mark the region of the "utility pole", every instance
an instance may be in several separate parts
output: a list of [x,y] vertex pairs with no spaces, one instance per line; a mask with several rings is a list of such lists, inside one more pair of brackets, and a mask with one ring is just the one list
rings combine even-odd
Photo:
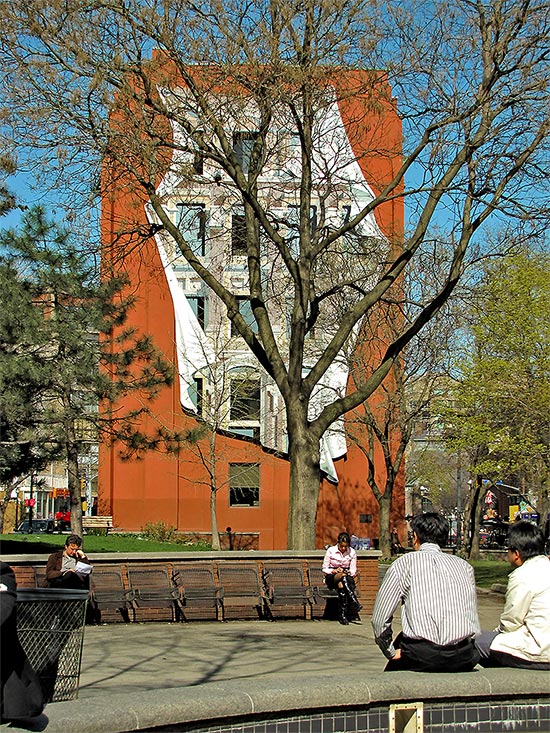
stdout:
[[35,472],[31,471],[30,476],[30,488],[29,511],[28,515],[29,519],[29,524],[28,533],[31,534],[33,533],[33,527],[32,523],[33,519],[33,513],[34,499],[33,495],[34,481],[34,473]]

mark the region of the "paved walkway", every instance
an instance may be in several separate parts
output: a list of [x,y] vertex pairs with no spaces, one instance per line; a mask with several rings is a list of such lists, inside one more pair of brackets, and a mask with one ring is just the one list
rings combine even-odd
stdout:
[[[297,686],[306,680],[311,685],[326,683],[328,669],[332,678],[344,681],[352,676],[354,680],[389,681],[387,676],[380,675],[386,661],[374,643],[369,616],[362,624],[354,623],[344,627],[333,621],[253,621],[117,624],[87,627],[85,631],[79,698],[75,701],[53,703],[47,706],[45,713],[48,733],[66,733],[68,721],[73,721],[75,730],[99,733],[144,728],[137,720],[150,713],[152,701],[165,707],[195,699],[205,706],[211,703],[214,689],[218,700],[231,688],[233,705],[238,696],[236,690],[248,698],[263,687],[272,692],[274,687],[297,694]],[[495,628],[503,605],[503,596],[490,593],[479,593],[480,621],[484,629]],[[114,725],[117,711],[129,717]],[[1,724],[0,732],[19,730]]]
[[[373,675],[383,671],[385,659],[374,642],[369,617],[365,616],[365,622],[344,627],[334,621],[257,621],[197,622],[166,624],[151,623],[86,627],[80,686],[80,699],[108,697],[113,692],[135,692],[232,680],[255,680],[261,677],[294,679],[323,673],[327,665],[326,658],[330,655],[330,665],[336,674],[346,675],[351,667],[355,675]],[[480,594],[478,605],[481,625],[485,629],[492,629],[497,625],[504,597],[493,594]],[[337,646],[337,654],[330,650]]]

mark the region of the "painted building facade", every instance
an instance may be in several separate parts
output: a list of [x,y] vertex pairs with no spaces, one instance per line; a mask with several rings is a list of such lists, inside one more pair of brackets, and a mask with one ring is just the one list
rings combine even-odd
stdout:
[[[142,424],[143,431],[171,431],[194,436],[174,452],[148,451],[138,460],[125,460],[119,446],[101,446],[99,467],[99,514],[112,514],[115,526],[134,531],[149,522],[163,522],[191,536],[207,536],[211,533],[213,475],[217,524],[226,544],[273,549],[285,549],[288,511],[289,471],[284,403],[272,378],[258,364],[241,337],[235,331],[224,307],[178,250],[149,204],[130,187],[119,185],[104,197],[102,220],[104,259],[111,266],[125,241],[124,265],[136,303],[127,325],[152,336],[165,357],[173,362],[178,376],[173,386],[162,389]],[[341,94],[343,88],[352,89],[357,76],[341,74],[334,81],[333,92],[317,115],[311,220],[321,216],[324,226],[336,225],[355,216],[391,178],[399,161],[401,126],[392,105],[365,95]],[[162,197],[164,210],[185,237],[194,254],[235,294],[242,317],[254,329],[248,281],[245,214],[225,172],[195,151],[183,127],[174,125],[170,133],[178,145],[155,192]],[[342,528],[360,537],[378,538],[378,505],[368,485],[364,453],[349,440],[348,417],[333,425],[321,442],[321,488],[317,520],[317,545],[333,541]],[[298,209],[301,162],[299,141],[292,120],[282,114],[268,132],[267,147],[273,153],[264,163],[257,187],[266,209],[286,238],[291,254],[299,235]],[[365,265],[356,248],[387,260],[403,231],[403,205],[397,197],[370,214],[357,227],[347,253],[340,249],[337,264],[362,277]],[[287,350],[290,312],[287,275],[277,262],[277,253],[266,244],[261,266],[269,296],[269,315],[280,350]],[[230,93],[218,90],[224,115],[223,126],[245,175],[258,129],[258,114],[252,105],[238,104],[238,112],[232,109]],[[336,360],[313,396],[312,410],[320,410],[327,400],[345,394],[351,377],[345,357]],[[313,362],[325,345],[338,310],[328,311],[308,340],[305,362]],[[397,479],[392,512],[393,524],[404,516],[403,474]],[[129,221],[153,233],[134,249],[130,235],[120,234]],[[185,87],[160,91],[168,105],[182,104],[186,97]],[[384,345],[384,334],[376,345],[360,344],[365,359]],[[376,472],[383,478],[384,465],[379,449],[375,453]],[[331,191],[320,194],[331,171]]]

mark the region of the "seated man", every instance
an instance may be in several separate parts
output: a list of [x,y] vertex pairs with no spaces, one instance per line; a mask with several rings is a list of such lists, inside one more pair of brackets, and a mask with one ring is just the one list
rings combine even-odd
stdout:
[[503,666],[531,669],[550,670],[550,559],[544,555],[545,540],[543,531],[537,526],[527,521],[518,521],[510,526],[508,541],[508,560],[514,568],[509,577],[504,609],[497,629],[492,632],[483,632],[476,639],[476,645],[481,656],[480,662],[484,667]]
[[88,589],[89,581],[89,570],[87,575],[76,571],[77,562],[89,563],[88,558],[81,549],[82,544],[82,540],[78,535],[72,534],[67,537],[64,549],[54,552],[49,556],[46,567],[46,578],[45,583],[46,587],[59,588]]
[[[440,551],[448,539],[449,525],[444,517],[436,513],[417,514],[411,521],[413,547],[415,551],[401,556],[390,565],[377,595],[373,612],[372,623],[376,642],[389,661],[385,670],[445,671],[454,672],[472,670],[479,658],[473,639],[479,631],[476,590],[473,569],[464,559]],[[394,612],[401,603],[402,633],[392,642],[392,621]]]

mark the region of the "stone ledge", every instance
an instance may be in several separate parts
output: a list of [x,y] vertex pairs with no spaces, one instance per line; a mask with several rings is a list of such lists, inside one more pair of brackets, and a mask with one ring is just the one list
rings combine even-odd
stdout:
[[[237,550],[233,551],[175,552],[91,553],[87,554],[91,561],[109,564],[130,561],[171,561],[224,560],[240,560],[285,559],[292,558],[297,559],[318,558],[323,559],[326,550],[297,551],[287,550]],[[2,557],[3,561],[11,565],[30,565],[46,563],[50,553],[31,555],[27,554],[15,555],[7,555]],[[378,559],[382,553],[377,550],[358,550],[359,559]],[[57,548],[51,548],[53,552]]]
[[[77,730],[81,733],[120,733],[181,725],[206,724],[210,721],[243,722],[255,716],[270,716],[274,719],[310,711],[339,711],[359,706],[388,705],[393,702],[477,702],[489,700],[494,704],[503,701],[550,699],[548,672],[505,669],[479,669],[471,673],[453,674],[433,674],[406,672],[386,673],[373,680],[348,680],[338,684],[324,676],[287,680],[232,681],[125,694],[116,693],[106,697],[50,704],[46,709],[47,733],[64,733],[68,730]],[[7,733],[17,733],[28,729],[0,726]]]

